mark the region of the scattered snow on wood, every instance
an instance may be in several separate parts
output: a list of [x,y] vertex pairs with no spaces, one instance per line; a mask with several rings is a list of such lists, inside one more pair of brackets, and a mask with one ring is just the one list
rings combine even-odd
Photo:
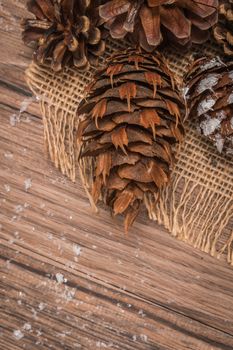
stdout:
[[40,302],[38,306],[39,310],[42,311],[46,308],[47,304],[46,304],[42,302]]
[[32,327],[30,323],[25,323],[23,327],[24,330],[30,331]]
[[73,244],[73,249],[74,253],[78,256],[80,256],[81,252],[81,247],[76,244]]
[[15,211],[17,214],[22,212],[24,209],[25,208],[21,205],[17,205],[16,207],[15,205]]
[[96,343],[96,347],[99,348],[109,348],[113,347],[114,344],[112,342],[106,343],[102,341],[97,341]]
[[145,317],[146,315],[142,309],[140,309],[138,313],[140,316]]
[[32,186],[32,182],[31,178],[27,178],[27,180],[26,178],[24,182],[24,186],[26,193]]
[[13,159],[13,153],[9,151],[7,151],[4,153],[4,157],[9,160]]
[[[38,98],[33,96],[33,97],[28,98],[24,99],[20,105],[19,112],[16,114],[14,114],[10,115],[10,125],[12,126],[16,126],[21,120],[21,115],[25,112],[26,112],[30,104],[32,104],[34,102],[39,100]],[[28,119],[25,121],[29,121]]]
[[142,341],[147,342],[148,340],[148,339],[147,335],[143,334],[141,334],[140,337]]
[[11,114],[13,115],[10,115],[9,120],[11,126],[16,126],[16,125],[20,120],[20,119],[19,115],[15,114]]
[[24,334],[20,331],[22,330],[14,330],[13,333],[14,338],[17,340],[19,340],[23,338],[24,336]]
[[10,192],[11,190],[10,186],[7,184],[6,185],[5,183],[4,188],[6,192]]
[[56,279],[59,284],[65,283],[67,280],[68,279],[65,279],[63,274],[59,273],[56,273]]

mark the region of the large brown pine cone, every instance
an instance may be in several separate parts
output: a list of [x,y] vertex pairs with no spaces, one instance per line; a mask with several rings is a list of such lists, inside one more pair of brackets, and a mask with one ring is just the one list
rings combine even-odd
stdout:
[[224,50],[224,53],[228,56],[233,56],[233,0],[221,0],[220,2],[219,13],[219,21],[217,25],[215,26],[213,31],[216,41],[223,46]]
[[52,69],[56,71],[60,71],[64,65],[73,65],[80,69],[88,69],[91,64],[96,64],[100,55],[105,51],[105,44],[101,37],[101,32],[98,27],[99,21],[98,11],[97,7],[101,1],[87,0],[29,0],[27,3],[28,10],[35,15],[35,19],[27,19],[23,21],[23,39],[26,44],[34,44],[35,47],[34,58],[38,63],[51,62]]
[[107,66],[97,74],[90,88],[88,95],[81,103],[78,110],[78,114],[81,120],[78,134],[82,141],[80,156],[82,160],[90,156],[94,161],[94,175],[92,193],[95,203],[102,197],[113,211],[114,215],[123,213],[125,217],[125,227],[126,231],[133,222],[137,215],[145,193],[150,192],[157,198],[159,189],[168,184],[172,165],[174,161],[172,145],[183,140],[184,134],[182,122],[184,114],[184,106],[183,101],[179,94],[173,75],[168,69],[162,56],[143,53],[138,51],[131,50],[114,55],[107,62]]
[[139,43],[141,47],[148,51],[152,51],[156,47],[164,40],[168,40],[172,43],[184,46],[194,43],[203,43],[209,38],[209,30],[217,21],[218,16],[217,12],[218,6],[218,0],[207,0],[203,1],[191,0],[105,0],[105,4],[101,5],[99,11],[100,15],[106,23],[113,38],[122,38],[128,35],[134,42]]
[[233,153],[233,62],[223,63],[219,58],[205,59],[207,58],[202,58],[194,62],[186,77],[187,87],[187,99],[190,118],[193,118],[198,124],[202,133],[216,144],[217,148],[221,153],[223,149],[228,153]]

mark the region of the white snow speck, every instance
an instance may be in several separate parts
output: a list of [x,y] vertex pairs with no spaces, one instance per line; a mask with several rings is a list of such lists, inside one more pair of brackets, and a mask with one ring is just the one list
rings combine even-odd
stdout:
[[211,90],[212,90],[213,86],[215,86],[218,82],[219,76],[221,75],[217,74],[210,74],[205,77],[205,78],[201,80],[197,87],[197,93],[200,94],[208,89]]
[[10,192],[11,190],[10,186],[7,184],[6,185],[5,183],[4,188],[6,192]]
[[206,119],[200,123],[200,126],[202,130],[204,135],[206,136],[210,135],[215,132],[215,130],[219,128],[221,123],[221,120],[217,118],[212,118],[208,116],[205,116],[208,118]]
[[25,323],[23,327],[23,329],[28,331],[32,329],[30,328],[32,328],[30,323]]
[[65,282],[67,280],[64,279],[64,275],[60,273],[56,273],[56,279],[59,284],[61,284]]
[[142,309],[140,309],[138,313],[140,316],[145,317],[146,315]]
[[42,302],[38,305],[39,310],[42,311],[44,310],[47,305],[48,304],[46,304]]
[[53,234],[52,233],[48,233],[47,237],[48,237],[49,240],[52,240],[53,238]]
[[27,109],[28,107],[32,102],[37,100],[37,98],[33,97],[29,97],[31,98],[27,98],[23,100],[20,106],[20,110],[19,112],[20,114],[24,113]]
[[134,334],[132,338],[134,342],[135,341],[137,340],[137,336],[135,335]]
[[73,244],[73,249],[74,253],[78,256],[80,256],[81,252],[81,247],[75,244]]
[[36,334],[38,338],[39,337],[43,334],[40,330],[36,330]]
[[197,111],[198,116],[202,115],[203,114],[212,109],[212,108],[215,104],[216,101],[211,97],[207,97],[207,98],[201,101],[198,106]]
[[108,348],[112,347],[113,343],[110,343],[108,344],[104,342],[98,341],[96,343],[96,347],[101,348]]
[[15,211],[17,214],[22,212],[24,209],[25,208],[21,205],[17,205],[16,207],[15,205]]
[[24,336],[24,334],[19,330],[15,330],[14,329],[13,334],[16,340],[19,340],[23,338]]
[[11,117],[9,119],[10,123],[11,126],[16,126],[17,122],[19,122],[19,116],[17,114],[13,114],[9,116]]
[[13,153],[9,151],[7,151],[4,153],[4,157],[9,160],[13,159]]
[[141,334],[140,337],[142,341],[147,342],[148,338],[147,335],[143,334]]
[[24,182],[24,187],[26,192],[27,191],[31,188],[32,184],[32,182],[31,178],[27,178]]

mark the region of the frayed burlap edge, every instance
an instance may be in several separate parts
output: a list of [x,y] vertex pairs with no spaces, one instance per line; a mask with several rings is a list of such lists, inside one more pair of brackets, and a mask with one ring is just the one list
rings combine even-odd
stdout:
[[224,158],[218,154],[213,146],[200,137],[191,123],[186,126],[186,139],[179,152],[177,152],[177,162],[174,168],[169,186],[161,191],[160,197],[157,203],[149,195],[145,199],[145,203],[150,218],[165,226],[172,235],[215,257],[219,258],[225,253],[228,262],[233,264],[233,232],[232,228],[233,222],[233,161]]
[[[225,158],[217,153],[216,149],[199,135],[192,124],[186,123],[186,139],[177,155],[177,162],[173,171],[170,185],[161,192],[159,202],[149,196],[145,196],[144,201],[150,219],[155,220],[160,224],[165,226],[172,235],[181,240],[187,242],[197,248],[218,258],[225,257],[229,263],[233,265],[233,160],[229,157]],[[48,66],[39,66],[32,62],[26,73],[27,81],[30,88],[39,101],[43,119],[45,140],[50,157],[56,166],[73,181],[75,181],[77,167],[82,182],[92,206],[96,212],[97,209],[91,197],[93,161],[80,161],[78,168],[78,154],[79,150],[75,140],[75,134],[77,127],[76,111],[79,103],[84,94],[84,90],[94,73],[95,69],[80,74],[76,69],[68,68],[58,74],[53,73]],[[171,69],[180,77],[187,70],[192,54],[188,52],[181,55],[168,51],[164,53],[168,60]],[[109,56],[114,50],[121,49],[128,45],[118,42],[118,46],[110,41],[107,46],[105,58]],[[199,50],[206,54],[216,55],[217,49],[210,43]]]
[[[75,148],[74,135],[76,111],[79,101],[71,106],[65,105],[59,91],[59,83],[62,83],[63,78],[62,76],[58,84],[53,84],[59,77],[50,71],[49,67],[40,67],[40,72],[38,75],[38,67],[33,62],[26,72],[26,77],[27,83],[33,93],[38,99],[43,120],[44,128],[44,140],[50,157],[55,166],[61,170],[63,174],[67,175],[72,181],[75,181]],[[75,88],[73,85],[68,93],[73,94]],[[43,81],[41,79],[44,74]]]

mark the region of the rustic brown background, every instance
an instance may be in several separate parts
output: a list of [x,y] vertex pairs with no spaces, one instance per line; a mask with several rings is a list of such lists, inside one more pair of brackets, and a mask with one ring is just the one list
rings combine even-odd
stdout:
[[1,297],[0,350],[39,349],[136,349],[140,350],[233,349],[233,268],[174,239],[164,230],[141,215],[128,235],[124,235],[120,218],[112,220],[108,212],[101,208],[98,216],[91,212],[86,196],[79,182],[74,184],[60,174],[47,159],[43,144],[43,130],[38,104],[30,100],[31,94],[24,80],[24,71],[30,61],[31,50],[24,47],[20,40],[20,20],[26,13],[23,0],[2,0],[0,4],[0,92],[1,111],[0,118],[0,194],[1,280],[0,285]]

